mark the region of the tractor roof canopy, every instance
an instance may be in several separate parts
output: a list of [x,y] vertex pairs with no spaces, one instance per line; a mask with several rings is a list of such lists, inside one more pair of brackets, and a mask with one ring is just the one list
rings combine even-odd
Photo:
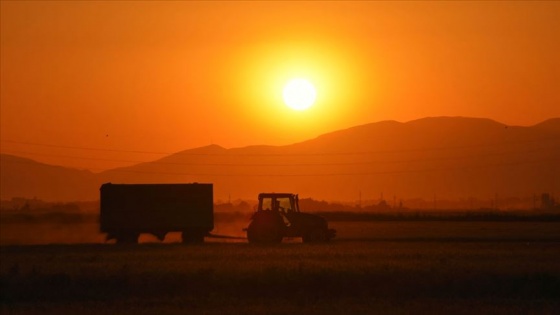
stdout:
[[290,193],[260,193],[259,195],[259,199],[264,198],[292,198],[296,196],[296,194]]

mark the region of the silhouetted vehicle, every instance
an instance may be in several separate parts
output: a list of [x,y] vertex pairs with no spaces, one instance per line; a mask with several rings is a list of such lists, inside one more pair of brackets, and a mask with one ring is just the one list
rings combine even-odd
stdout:
[[100,231],[107,234],[107,240],[116,239],[116,243],[137,243],[140,233],[151,233],[162,241],[168,232],[182,232],[182,239],[184,243],[200,243],[204,241],[204,237],[214,228],[213,207],[213,184],[114,184],[108,183],[102,185],[100,189]]
[[302,237],[303,242],[326,242],[335,237],[337,231],[328,228],[327,220],[317,215],[300,212],[298,195],[289,193],[262,193],[258,195],[259,201],[257,210],[253,215],[250,223],[246,230],[249,243],[280,243],[284,237]]

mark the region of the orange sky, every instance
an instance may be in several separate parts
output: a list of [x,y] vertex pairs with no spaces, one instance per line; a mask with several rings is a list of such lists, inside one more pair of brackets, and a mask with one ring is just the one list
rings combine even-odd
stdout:
[[[100,170],[159,158],[164,154],[214,143],[228,148],[259,144],[281,145],[305,140],[330,131],[382,120],[406,121],[429,116],[461,116],[484,117],[515,125],[532,125],[548,118],[560,116],[560,2],[172,2],[99,1],[77,2],[21,2],[1,1],[1,151],[59,165]],[[292,111],[281,102],[282,85],[292,77],[306,77],[317,87],[317,102],[311,109],[301,112]]]

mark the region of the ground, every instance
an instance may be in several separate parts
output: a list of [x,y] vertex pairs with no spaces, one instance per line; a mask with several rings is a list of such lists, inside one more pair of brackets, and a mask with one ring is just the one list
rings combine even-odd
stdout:
[[327,244],[302,244],[297,238],[276,246],[253,246],[243,242],[223,243],[218,240],[201,245],[187,246],[170,241],[164,244],[146,243],[135,246],[121,246],[93,242],[88,244],[2,245],[0,262],[1,314],[185,314],[312,314],[369,313],[400,314],[404,313],[457,314],[487,313],[498,314],[554,314],[560,312],[560,223],[534,222],[333,222],[339,233],[339,239]]

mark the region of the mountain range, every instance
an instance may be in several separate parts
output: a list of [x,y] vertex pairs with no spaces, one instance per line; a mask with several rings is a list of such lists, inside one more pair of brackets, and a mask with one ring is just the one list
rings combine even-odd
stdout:
[[272,146],[262,145],[228,149],[215,145],[185,150],[154,161],[97,173],[44,164],[17,156],[2,154],[0,161],[0,198],[4,200],[16,197],[37,198],[48,201],[64,201],[95,200],[99,198],[99,186],[104,182],[123,183],[184,183],[195,182],[214,183],[215,200],[239,199],[255,199],[259,192],[297,192],[302,196],[322,200],[352,201],[378,198],[381,194],[403,198],[491,198],[497,194],[504,196],[527,196],[544,192],[559,194],[560,187],[560,118],[554,118],[530,127],[510,126],[488,119],[457,117],[431,117],[407,122],[385,121],[358,126],[325,134],[311,140],[284,146]]

